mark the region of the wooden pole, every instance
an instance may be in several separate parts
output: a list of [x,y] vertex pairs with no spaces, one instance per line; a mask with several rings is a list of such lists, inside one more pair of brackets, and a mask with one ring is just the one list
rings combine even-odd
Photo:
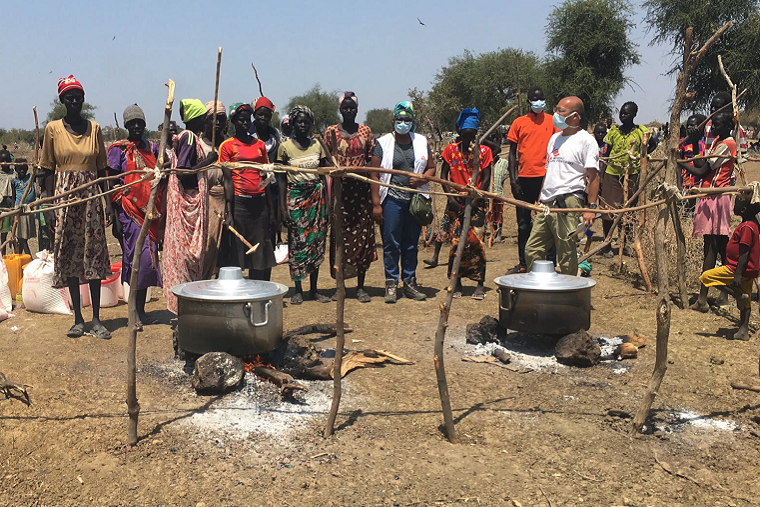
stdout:
[[[137,430],[140,408],[136,393],[136,344],[138,328],[137,299],[138,276],[141,263],[141,255],[146,236],[151,223],[155,217],[155,201],[159,188],[160,174],[153,181],[146,213],[134,251],[130,281],[131,290],[128,300],[129,315],[128,322],[129,333],[127,366],[127,404],[129,417],[127,441],[130,446],[138,442]],[[171,79],[165,84],[169,89],[165,108],[163,125],[158,157],[155,168],[163,168],[165,153],[174,98],[175,83]]]
[[259,89],[260,93],[260,96],[264,97],[262,84],[258,74],[258,72],[254,64],[252,63],[251,63]]
[[[732,106],[734,122],[734,133],[738,147],[741,134],[741,127],[739,117],[739,110],[737,100],[737,86],[732,81],[724,67],[721,55],[718,55],[718,62],[721,73],[731,89],[732,101]],[[737,149],[736,168],[742,184],[746,184],[746,181],[741,154]]]
[[[325,439],[334,433],[334,427],[340,405],[342,393],[342,371],[343,351],[345,343],[345,327],[344,323],[345,307],[345,301],[343,233],[343,210],[342,187],[342,174],[337,177],[332,178],[333,214],[333,232],[335,236],[335,264],[334,268],[337,287],[336,322],[336,344],[333,377],[334,382],[333,391],[333,398],[324,433]],[[339,169],[340,167],[332,151],[329,150],[321,136],[316,136],[334,166]],[[331,142],[334,150],[337,150],[337,138],[333,129]]]
[[[657,330],[655,367],[642,403],[633,421],[631,433],[638,433],[644,424],[667,369],[668,345],[671,315],[668,279],[668,261],[664,247],[668,216],[672,214],[669,208],[675,206],[675,199],[669,198],[665,206],[661,205],[655,230],[655,242],[658,276],[658,299],[656,312]],[[671,113],[670,123],[673,127],[668,138],[668,155],[665,182],[673,186],[677,183],[679,147],[679,134],[675,126],[679,125],[681,114],[687,95],[687,87],[691,73],[703,60],[706,52],[713,43],[732,26],[731,20],[714,33],[698,51],[692,51],[693,35],[693,27],[686,29],[682,70],[677,76],[675,97]]]
[[517,85],[517,100],[518,114],[520,115],[522,114],[521,95],[521,88],[519,66],[519,51],[515,50],[514,52],[515,58],[516,79]]
[[[651,293],[653,289],[646,264],[640,239],[645,229],[646,221],[646,209],[639,212],[633,245],[639,267],[647,292]],[[643,135],[640,156],[640,161],[639,182],[647,181],[648,163],[647,154],[648,148],[649,134],[648,132]],[[642,192],[640,200],[641,204],[646,204],[647,197],[646,192]]]
[[36,106],[33,106],[33,111],[35,122],[35,165],[34,170],[35,172],[39,163],[39,124],[37,111]]
[[218,47],[218,51],[217,64],[216,68],[215,87],[214,99],[213,108],[213,120],[212,137],[211,142],[212,152],[216,152],[217,148],[215,143],[216,137],[216,131],[217,107],[219,87],[220,78],[220,74],[222,54],[222,47]]
[[[622,273],[624,251],[626,244],[626,239],[628,224],[624,214],[622,220],[623,223],[619,240],[619,246],[618,274]],[[624,177],[623,190],[624,202],[628,200],[629,180],[632,162],[630,154],[626,166],[626,171]],[[636,141],[632,140],[632,144]]]
[[[435,337],[434,352],[434,367],[436,372],[437,382],[444,420],[444,425],[447,438],[452,443],[458,443],[451,405],[444,360],[444,346],[446,330],[448,326],[448,320],[453,300],[454,291],[459,282],[459,270],[471,223],[473,198],[469,196],[465,200],[464,218],[461,227],[460,237],[452,267],[450,280],[444,303],[440,305],[440,315]],[[476,185],[480,170],[479,163],[480,144],[490,132],[488,132],[478,141],[474,143],[471,148],[473,155],[473,167],[472,184]]]
[[668,205],[673,223],[676,238],[677,250],[677,279],[679,298],[678,305],[681,310],[686,309],[688,305],[688,295],[686,281],[686,242],[676,200],[671,200]]

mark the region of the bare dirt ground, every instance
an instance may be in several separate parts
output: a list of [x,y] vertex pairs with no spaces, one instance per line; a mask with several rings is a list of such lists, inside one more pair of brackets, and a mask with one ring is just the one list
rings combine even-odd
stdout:
[[[0,397],[0,506],[133,506],[142,505],[212,506],[442,505],[607,506],[757,506],[757,470],[760,465],[760,394],[731,389],[730,381],[758,383],[758,336],[747,342],[727,341],[724,334],[735,327],[738,313],[733,307],[728,317],[674,309],[670,339],[670,365],[643,436],[630,437],[630,415],[638,408],[654,365],[655,297],[633,286],[631,277],[613,277],[610,260],[595,259],[591,334],[609,337],[637,330],[651,338],[636,360],[581,369],[554,366],[518,373],[486,364],[465,363],[460,359],[473,349],[463,341],[465,324],[498,314],[498,298],[493,282],[484,302],[465,298],[454,301],[445,357],[460,444],[452,446],[438,429],[442,421],[432,359],[435,327],[446,281],[445,267],[418,270],[430,299],[423,303],[402,299],[394,306],[382,303],[382,265],[376,262],[367,277],[374,301],[364,306],[349,298],[345,317],[355,330],[346,336],[348,349],[383,348],[415,361],[416,365],[357,370],[349,374],[335,437],[322,439],[332,384],[314,382],[302,405],[281,405],[273,388],[250,378],[243,390],[224,397],[196,396],[172,349],[170,317],[160,296],[147,307],[162,323],[148,327],[138,338],[138,395],[142,409],[139,428],[140,441],[134,448],[126,448],[126,305],[102,310],[106,326],[115,332],[109,342],[86,336],[74,340],[64,337],[72,318],[21,312],[0,325],[0,370],[13,380],[31,384],[32,407]],[[506,209],[506,240],[489,250],[488,279],[493,279],[517,262],[514,211]],[[285,309],[285,329],[318,322],[335,322],[335,304],[308,303]],[[534,360],[550,361],[552,347],[534,347]],[[287,267],[276,268],[274,279],[288,284]],[[322,348],[334,347],[334,340],[313,336]],[[332,289],[332,281],[323,272],[321,285]],[[749,179],[759,179],[760,168],[753,167]],[[116,245],[110,252],[116,260],[120,253]]]

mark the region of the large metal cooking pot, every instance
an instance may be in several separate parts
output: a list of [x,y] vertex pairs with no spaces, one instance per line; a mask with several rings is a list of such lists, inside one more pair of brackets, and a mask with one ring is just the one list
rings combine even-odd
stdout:
[[566,335],[584,329],[589,330],[591,305],[590,292],[596,282],[592,279],[566,275],[556,273],[552,261],[534,261],[531,273],[506,275],[493,280],[499,288],[500,302],[499,320],[501,326],[510,330],[540,334]]
[[241,268],[231,267],[222,267],[217,280],[208,280],[179,284],[171,289],[178,299],[178,348],[196,354],[203,354],[214,351],[226,352],[238,356],[260,354],[274,350],[279,344],[283,335],[283,297],[289,288],[279,283],[243,279]]

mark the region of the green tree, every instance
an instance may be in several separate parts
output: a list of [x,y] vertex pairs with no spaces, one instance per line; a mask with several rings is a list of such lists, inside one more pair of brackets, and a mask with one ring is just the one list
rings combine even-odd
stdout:
[[372,109],[366,112],[366,119],[364,123],[370,128],[373,134],[378,136],[392,131],[393,110],[389,109]]
[[313,131],[321,133],[329,126],[339,123],[340,119],[338,113],[338,100],[339,92],[335,91],[326,92],[322,90],[320,84],[318,83],[301,95],[292,97],[285,108],[286,113],[289,114],[290,110],[297,105],[303,105],[309,107],[313,113],[315,118],[315,122]]
[[[483,122],[487,124],[494,122],[507,110],[516,104],[518,90],[524,95],[528,87],[544,85],[543,69],[540,61],[534,53],[508,48],[481,54],[466,51],[461,55],[450,58],[447,65],[437,73],[431,91],[427,97],[430,116],[437,128],[447,131],[455,130],[455,122],[460,111],[467,107],[477,107],[481,113]],[[414,101],[416,109],[418,101]]]
[[[65,117],[66,111],[65,107],[56,96],[50,104],[51,110],[47,113],[45,124]],[[98,108],[86,102],[84,102],[82,106],[81,116],[87,120],[93,120],[95,115],[95,110]]]
[[646,9],[646,20],[649,32],[654,33],[650,44],[670,44],[674,60],[671,73],[678,73],[681,68],[681,57],[687,28],[693,27],[694,49],[698,49],[712,36],[714,32],[729,21],[733,21],[733,26],[707,50],[703,63],[691,74],[687,89],[694,92],[694,99],[685,104],[685,109],[692,112],[706,110],[714,93],[729,89],[720,72],[717,56],[722,55],[726,70],[740,90],[747,88],[747,92],[740,102],[749,107],[760,107],[760,10],[757,0],[726,0],[719,2],[711,0],[698,1],[684,0],[646,0],[643,5]]
[[547,20],[547,49],[550,55],[546,62],[548,104],[555,104],[561,97],[576,95],[584,101],[587,122],[593,122],[611,115],[612,101],[629,81],[625,76],[626,69],[640,62],[637,45],[630,40],[628,34],[633,25],[630,20],[634,14],[626,0],[567,0],[552,11]]

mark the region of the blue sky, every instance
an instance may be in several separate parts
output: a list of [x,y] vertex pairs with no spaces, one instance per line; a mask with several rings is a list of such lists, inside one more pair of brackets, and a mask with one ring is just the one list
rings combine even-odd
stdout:
[[[213,99],[217,47],[223,46],[220,98],[225,104],[249,101],[259,96],[250,62],[256,63],[267,96],[279,107],[317,82],[326,90],[353,90],[360,100],[360,118],[368,109],[388,107],[405,98],[410,88],[429,90],[436,71],[447,63],[447,59],[468,49],[479,53],[510,47],[544,54],[546,17],[557,3],[537,0],[531,2],[422,0],[402,1],[277,1],[155,2],[132,0],[128,2],[90,1],[11,0],[3,6],[3,28],[0,32],[0,57],[7,72],[0,85],[4,104],[0,110],[0,128],[33,128],[32,105],[36,105],[43,120],[56,93],[57,79],[73,73],[84,85],[87,101],[97,106],[96,119],[102,125],[113,125],[113,112],[120,116],[127,105],[137,102],[145,111],[150,129],[160,122],[167,89],[162,85],[169,77],[177,83],[177,98],[198,98],[205,102]],[[663,47],[650,47],[641,14],[636,14],[632,37],[642,56],[642,64],[629,70],[628,75],[638,86],[626,88],[615,101],[616,105],[632,99],[639,104],[639,122],[666,121],[674,87],[674,78],[664,75],[672,59]],[[417,16],[427,25],[419,26]]]

